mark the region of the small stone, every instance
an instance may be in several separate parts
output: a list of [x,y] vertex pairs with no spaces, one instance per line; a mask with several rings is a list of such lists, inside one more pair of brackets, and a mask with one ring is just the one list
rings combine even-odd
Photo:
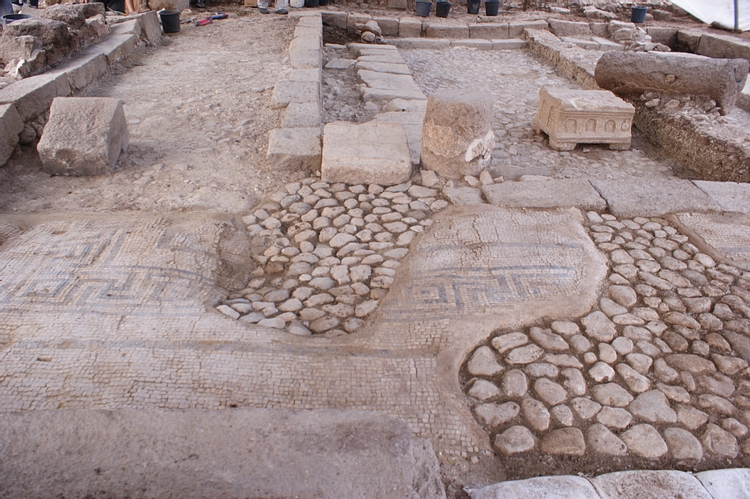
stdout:
[[367,316],[377,309],[379,302],[378,300],[366,300],[361,303],[356,307],[355,312],[355,316],[359,318],[363,318]]
[[613,285],[608,288],[609,296],[618,304],[624,307],[629,308],[633,306],[637,303],[637,296],[635,290],[629,286],[617,285]]
[[731,378],[719,373],[711,373],[706,375],[702,375],[697,378],[697,385],[705,391],[725,398],[731,397],[735,389],[735,385]]
[[583,456],[586,447],[583,434],[579,428],[562,428],[550,432],[544,436],[541,442],[541,450],[549,454],[558,455]]
[[283,312],[297,312],[304,307],[303,303],[297,298],[292,298],[284,302],[279,305],[278,309]]
[[488,346],[482,346],[475,351],[467,365],[467,369],[469,373],[475,376],[486,376],[490,377],[500,373],[505,369],[498,363],[494,353]]
[[633,427],[623,433],[621,437],[627,446],[630,452],[636,455],[650,459],[656,459],[666,454],[669,451],[667,445],[654,427],[648,424],[641,424]]
[[544,352],[544,350],[535,344],[528,345],[516,348],[510,351],[506,357],[506,362],[510,364],[528,364],[540,358]]
[[597,362],[588,372],[591,377],[598,383],[605,381],[610,381],[614,378],[615,372],[613,368],[607,364],[603,362]]
[[621,408],[603,407],[601,411],[597,415],[596,420],[600,423],[608,427],[620,429],[626,428],[632,420],[632,415],[626,410]]
[[650,389],[650,381],[645,377],[640,374],[628,365],[626,364],[618,364],[615,369],[621,378],[623,379],[630,390],[635,393],[641,393]]
[[595,398],[600,404],[617,407],[626,407],[634,398],[624,389],[620,386],[614,383],[606,383],[608,384],[598,385],[592,388],[592,393]]
[[739,372],[748,367],[748,363],[742,358],[725,356],[717,354],[712,354],[711,358],[720,371],[725,374],[730,376]]
[[623,337],[618,337],[613,340],[611,345],[618,354],[623,356],[627,355],[631,353],[633,349],[633,342],[629,338]]
[[507,351],[526,344],[529,342],[527,335],[519,332],[514,332],[499,336],[492,339],[491,343],[493,347],[498,353],[502,354]]
[[616,334],[616,330],[615,326],[603,312],[599,311],[595,311],[580,320],[585,327],[587,336],[597,341],[606,342],[612,341]]
[[515,369],[510,371],[509,371],[504,375],[502,385],[503,391],[507,397],[514,398],[519,398],[525,396],[528,388],[528,382],[525,374],[519,370]]
[[491,403],[487,404],[480,404],[474,408],[475,413],[485,424],[491,428],[497,427],[515,418],[520,413],[520,406],[514,402],[508,402],[501,404],[495,404]]
[[651,367],[653,360],[648,356],[643,354],[633,353],[628,353],[625,358],[626,362],[637,372],[642,375],[646,375]]
[[683,388],[678,386],[668,385],[657,383],[657,389],[664,393],[667,398],[676,402],[685,403],[690,403],[690,395],[688,391]]
[[558,367],[552,364],[541,362],[537,363],[531,363],[525,367],[526,373],[530,376],[535,378],[545,376],[543,377],[555,378],[559,375],[559,371]]
[[576,323],[568,321],[554,321],[551,325],[552,330],[557,333],[563,336],[571,336],[579,333],[580,331],[579,327]]
[[484,401],[491,399],[500,395],[501,393],[500,389],[495,385],[489,381],[481,379],[477,379],[472,385],[468,392],[468,395],[473,398]]
[[592,344],[589,339],[582,335],[577,334],[572,336],[569,340],[570,345],[573,350],[578,353],[582,353],[586,352],[592,348]]
[[532,450],[536,446],[536,441],[532,433],[525,427],[518,425],[510,428],[504,432],[496,436],[494,442],[495,447],[504,455],[514,455]]
[[670,452],[672,458],[680,460],[693,460],[698,461],[702,459],[703,455],[703,450],[700,442],[689,432],[683,429],[677,428],[668,428],[664,430],[664,437]]
[[559,404],[567,399],[567,393],[565,389],[557,383],[554,382],[546,378],[538,378],[534,384],[534,389],[542,400],[552,406]]
[[273,318],[268,318],[261,320],[257,323],[259,326],[263,326],[272,328],[277,329],[282,329],[286,326],[286,322],[282,319],[278,317]]
[[739,450],[736,438],[731,434],[718,426],[711,423],[707,425],[706,429],[701,437],[701,440],[705,448],[710,452],[717,455],[734,459],[738,455]]
[[574,421],[574,417],[572,412],[568,406],[564,405],[560,405],[553,407],[550,411],[553,417],[562,425],[568,427],[573,425]]
[[572,394],[580,396],[585,394],[586,390],[586,383],[584,377],[578,369],[572,368],[567,368],[562,370],[562,374],[566,379],[564,386],[569,389]]
[[543,403],[531,398],[523,399],[522,406],[523,414],[529,424],[537,431],[545,431],[549,426],[550,420],[550,416],[549,412]]
[[358,318],[350,317],[345,321],[343,325],[345,330],[349,333],[351,333],[359,329],[364,325],[364,321]]
[[627,454],[627,446],[621,439],[613,434],[608,428],[601,424],[594,424],[589,427],[586,436],[586,440],[590,448],[595,452],[602,454],[619,456]]
[[567,343],[562,337],[547,330],[537,327],[532,327],[530,330],[530,335],[532,339],[544,349],[558,352],[568,350],[569,347]]
[[737,419],[731,418],[727,418],[721,421],[721,427],[730,433],[737,438],[741,438],[745,436],[748,432],[748,427],[739,422]]
[[635,416],[650,422],[661,423],[673,423],[677,422],[677,415],[671,407],[664,393],[658,390],[652,390],[641,394],[628,406],[628,410]]
[[710,360],[691,354],[672,354],[665,357],[667,363],[674,368],[681,371],[687,371],[694,374],[716,371],[716,367]]
[[294,335],[301,336],[309,336],[313,333],[306,327],[302,324],[297,321],[292,321],[287,328],[287,332]]
[[656,377],[663,381],[667,383],[675,380],[679,377],[679,373],[674,369],[668,366],[666,362],[662,358],[658,358],[654,363],[654,373]]
[[629,311],[624,307],[623,307],[612,300],[608,298],[601,298],[599,303],[600,305],[601,311],[605,313],[609,317],[611,317],[622,314],[625,314]]
[[617,361],[618,356],[616,350],[610,345],[606,343],[601,343],[598,345],[599,353],[599,359],[607,364],[611,364]]
[[709,415],[691,406],[685,405],[677,405],[677,411],[678,421],[690,430],[695,430],[707,422],[709,418]]
[[597,414],[602,408],[602,405],[588,398],[579,397],[572,400],[571,404],[573,408],[582,420],[588,420]]
[[315,333],[319,333],[327,331],[339,325],[339,320],[334,317],[328,316],[320,318],[314,321],[310,324],[309,329]]

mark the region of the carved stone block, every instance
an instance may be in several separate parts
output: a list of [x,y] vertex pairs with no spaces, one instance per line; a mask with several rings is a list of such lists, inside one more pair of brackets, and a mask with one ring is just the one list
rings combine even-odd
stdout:
[[634,114],[634,107],[608,91],[586,90],[576,90],[542,87],[539,92],[539,107],[534,122],[536,133],[545,132],[549,137],[550,146],[554,149],[562,151],[573,150],[578,143],[596,143],[609,144],[610,148],[616,150],[626,150],[630,147],[631,137],[631,126]]

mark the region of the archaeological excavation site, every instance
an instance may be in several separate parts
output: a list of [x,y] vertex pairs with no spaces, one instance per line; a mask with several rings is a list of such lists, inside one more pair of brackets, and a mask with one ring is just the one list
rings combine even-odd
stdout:
[[45,0],[0,0],[0,488],[0,498],[54,499],[750,499],[750,0],[278,0],[237,3],[187,0],[113,0],[85,3]]

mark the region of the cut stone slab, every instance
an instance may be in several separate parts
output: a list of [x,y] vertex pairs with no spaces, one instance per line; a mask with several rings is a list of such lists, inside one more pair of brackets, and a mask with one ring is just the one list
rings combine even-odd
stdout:
[[750,232],[750,218],[744,215],[730,214],[723,214],[681,213],[673,216],[688,234],[696,234],[713,250],[712,255],[719,258],[722,262],[738,266],[746,270],[750,270]]
[[496,39],[505,39],[509,38],[508,33],[508,25],[504,23],[482,23],[478,24],[469,24],[469,37],[476,39],[485,39],[489,40]]
[[590,182],[599,193],[607,202],[612,214],[619,217],[656,216],[679,212],[697,212],[720,211],[721,207],[704,192],[696,187],[691,181],[680,179],[650,179],[647,183],[640,179],[608,180],[591,178]]
[[458,39],[469,38],[469,27],[465,25],[454,25],[436,24],[428,23],[425,29],[425,36],[430,38],[453,39]]
[[55,98],[68,96],[71,92],[69,80],[65,73],[54,73],[28,77],[14,83],[0,90],[0,104],[14,104],[19,115],[25,123],[47,111]]
[[592,483],[601,496],[611,499],[712,499],[695,476],[687,473],[676,471],[628,471],[605,474],[591,479]]
[[693,181],[693,183],[719,205],[723,211],[743,213],[750,214],[750,184],[745,183],[727,182],[697,181]]
[[321,113],[319,104],[316,102],[296,103],[296,102],[288,105],[284,113],[282,124],[282,128],[298,128],[321,127]]
[[570,151],[579,143],[594,143],[609,144],[611,149],[626,150],[630,147],[631,137],[631,129],[635,108],[630,104],[615,96],[612,92],[597,90],[571,90],[544,86],[539,91],[539,107],[533,123],[537,134],[543,131],[549,136],[550,147],[557,150]]
[[399,98],[399,94],[403,94],[400,98],[408,99],[415,94],[420,94],[424,99],[424,95],[419,87],[415,83],[410,75],[385,73],[363,69],[359,69],[357,73],[361,79],[369,89],[388,91],[397,95],[393,98]]
[[[119,35],[111,34],[105,38],[105,39],[93,46],[87,49],[104,55],[107,61],[107,66],[122,60],[127,59],[135,50],[139,39],[134,34],[123,34]],[[79,4],[82,5],[93,5],[91,4]]]
[[342,182],[350,184],[373,183],[384,185],[394,185],[408,181],[412,171],[412,166],[406,132],[401,124],[375,121],[358,125],[353,123],[343,122],[330,123],[325,126],[322,165],[321,171],[323,181]]
[[574,37],[589,36],[591,35],[591,31],[589,23],[583,22],[577,22],[554,19],[550,19],[548,22],[553,33],[559,37]]
[[[4,414],[0,426],[5,456],[0,496],[33,499],[47,497],[92,497],[98,495],[113,497],[179,497],[185,499],[209,497],[311,497],[334,498],[348,497],[375,498],[392,497],[445,498],[438,462],[429,441],[414,438],[404,422],[370,412],[341,410],[320,410],[298,411],[237,408],[230,410],[212,410],[34,411]],[[143,466],[143,455],[148,455],[148,466]]]
[[546,208],[567,207],[571,206],[586,210],[603,211],[606,207],[606,203],[586,179],[564,179],[544,182],[507,182],[482,186],[483,192],[488,202],[498,207],[511,208]]
[[276,84],[274,88],[271,101],[273,105],[284,107],[291,103],[318,103],[320,100],[320,84],[317,82],[304,82],[284,81]]
[[750,469],[746,468],[737,468],[733,469],[727,469],[707,471],[694,474],[713,498],[730,499],[744,499],[750,497]]
[[449,48],[451,43],[449,39],[439,38],[419,38],[416,37],[412,38],[399,38],[388,41],[399,48],[408,49],[433,50],[443,50]]
[[387,73],[405,75],[410,75],[411,73],[408,66],[404,63],[380,62],[357,61],[356,66],[357,69],[374,71]]
[[356,60],[352,59],[344,59],[338,58],[330,61],[326,64],[325,69],[339,69],[343,70],[349,68],[357,62]]
[[3,165],[9,159],[19,140],[19,135],[24,127],[23,121],[21,119],[13,104],[0,105],[0,165]]
[[304,128],[284,128],[271,130],[269,137],[269,143],[266,157],[271,165],[278,168],[295,169],[302,169],[308,171],[313,171],[318,169],[321,163],[320,126]]
[[[399,123],[403,125],[406,132],[409,149],[412,163],[417,166],[420,161],[421,147],[422,125],[424,118],[424,111],[408,112],[403,112],[396,111],[392,112],[387,112],[376,115],[375,121],[395,123]],[[427,101],[407,101],[410,102],[421,102],[425,103]]]
[[54,100],[50,109],[50,116],[37,147],[45,172],[54,175],[70,175],[77,176],[100,175],[113,172],[120,153],[126,151],[129,143],[129,137],[122,103],[119,99],[92,97],[62,97]]
[[105,73],[107,69],[107,60],[104,55],[95,51],[86,50],[69,61],[54,68],[52,74],[60,73],[67,74],[71,88],[74,91],[83,89]]
[[517,39],[492,39],[493,50],[518,50],[526,48],[528,44],[527,40]]
[[407,38],[411,39],[416,38],[418,39],[421,35],[422,29],[422,21],[420,20],[406,17],[399,19],[399,32],[398,34],[400,38]]
[[493,45],[490,40],[472,39],[457,39],[455,40],[451,40],[451,47],[463,47],[474,48],[480,50],[493,50]]
[[422,164],[425,169],[432,170],[444,177],[458,179],[466,175],[477,175],[488,166],[495,143],[495,136],[492,129],[493,103],[492,99],[483,93],[476,92],[458,93],[454,91],[439,91],[428,98],[422,133],[422,150],[421,154]]
[[575,476],[548,476],[516,481],[503,482],[476,489],[466,489],[472,499],[600,499],[599,495],[589,481],[584,478]]

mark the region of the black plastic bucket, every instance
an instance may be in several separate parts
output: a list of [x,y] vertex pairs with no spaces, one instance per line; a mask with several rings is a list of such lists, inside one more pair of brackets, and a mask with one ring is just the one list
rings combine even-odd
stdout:
[[436,4],[436,17],[447,18],[450,10],[452,3],[444,1],[438,1]]
[[164,10],[159,12],[161,22],[164,33],[175,33],[180,31],[180,15],[179,11]]
[[432,6],[432,1],[416,1],[416,15],[423,17],[428,17],[430,14]]
[[318,7],[320,4],[319,0],[305,0],[305,7]]
[[485,0],[485,10],[487,16],[497,16],[499,9],[501,3],[500,0]]
[[479,14],[480,4],[481,6],[481,0],[467,0],[467,10],[469,14]]
[[319,5],[321,6],[325,6],[329,4],[329,0],[319,0]]
[[2,16],[2,26],[4,27],[16,21],[33,18],[33,16],[26,14],[6,14]]
[[644,23],[648,8],[641,6],[633,6],[631,9],[631,22],[636,23]]

